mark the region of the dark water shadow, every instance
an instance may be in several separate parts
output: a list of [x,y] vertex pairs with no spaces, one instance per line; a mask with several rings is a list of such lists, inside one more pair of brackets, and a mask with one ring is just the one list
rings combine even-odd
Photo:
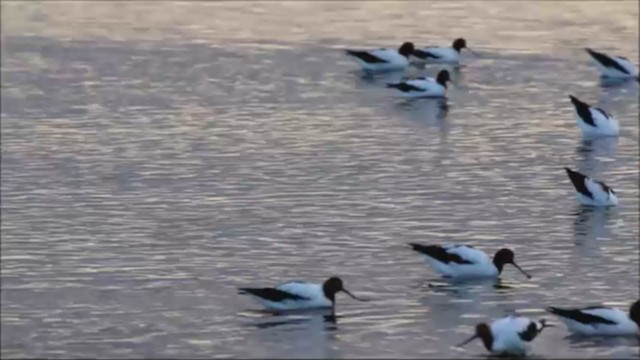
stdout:
[[500,278],[464,278],[460,279],[454,278],[444,278],[444,277],[436,280],[430,279],[421,280],[416,284],[415,288],[426,292],[446,293],[459,294],[470,291],[492,288],[498,290],[509,290],[518,288],[518,284],[506,281]]
[[433,124],[444,120],[448,114],[449,108],[446,98],[429,98],[424,97],[420,98],[403,98],[395,103],[395,108],[405,112],[411,120]]
[[[272,311],[251,311],[250,313],[265,315],[257,319],[257,321],[246,325],[260,329],[268,329],[278,327],[283,327],[319,322],[324,323],[328,330],[333,330],[337,329],[337,325],[338,319],[344,317],[341,315],[337,315],[332,313],[331,309],[313,309],[309,310]],[[291,332],[299,327],[292,327]]]
[[633,346],[640,347],[640,337],[636,335],[622,336],[589,336],[577,334],[569,334],[562,339],[566,341],[573,347],[578,347],[582,348],[586,347],[595,348],[611,348],[623,346]]
[[618,148],[618,137],[610,136],[605,137],[587,138],[582,138],[576,148],[576,153],[584,157],[584,160],[590,160],[592,161],[595,156],[604,156],[613,157],[616,155]]
[[450,131],[452,125],[446,119],[450,108],[446,98],[408,98],[398,100],[393,107],[400,112],[410,121],[425,127],[436,129],[441,139],[445,139]]
[[356,88],[384,87],[385,87],[387,83],[397,82],[408,79],[403,70],[390,71],[382,72],[368,72],[360,70],[353,70],[349,72],[355,77]]
[[618,151],[618,147],[619,137],[598,137],[596,138],[582,138],[575,149],[576,154],[578,158],[576,162],[577,171],[581,172],[587,175],[606,182],[606,179],[598,179],[598,174],[606,173],[615,162],[613,161],[602,161],[603,159],[615,159]]
[[[467,358],[490,359],[494,360],[499,359],[538,359],[542,360],[548,358],[538,355],[537,355],[530,351],[524,355],[501,354],[485,353],[476,353],[471,355],[465,354],[464,356],[460,356],[457,358]],[[457,352],[463,353],[465,351],[453,345],[450,349]],[[481,340],[475,340],[479,342]],[[477,346],[482,346],[481,344]]]
[[611,238],[611,233],[607,225],[611,219],[611,217],[617,213],[617,209],[614,207],[597,207],[579,204],[576,204],[576,208],[571,215],[574,216],[573,227],[574,243],[578,246],[593,244],[599,238]]
[[638,82],[637,78],[618,78],[604,77],[600,77],[599,82],[601,87],[606,88],[612,88],[631,85]]

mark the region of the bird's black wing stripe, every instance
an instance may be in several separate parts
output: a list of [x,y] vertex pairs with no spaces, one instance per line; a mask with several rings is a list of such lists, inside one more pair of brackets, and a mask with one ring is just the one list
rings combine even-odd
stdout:
[[428,51],[427,51],[416,49],[415,51],[414,49],[413,55],[421,59],[433,58],[436,59],[440,58],[440,57]]
[[582,309],[565,309],[553,307],[546,308],[550,313],[576,321],[585,324],[589,325],[602,324],[615,325],[616,323],[610,320],[594,315],[585,313],[580,310],[592,309],[601,308],[599,307],[593,307]]
[[585,50],[597,61],[604,66],[607,67],[613,68],[622,72],[626,74],[630,74],[627,70],[614,60],[612,59],[608,56],[602,53],[597,52],[588,48]]
[[363,51],[346,50],[347,54],[358,58],[367,63],[373,64],[374,63],[387,63],[387,61],[371,54],[369,52]]
[[596,125],[592,117],[591,113],[589,109],[589,105],[572,96],[571,95],[571,100],[577,112],[579,117],[587,124],[591,126],[596,127]]
[[572,183],[577,191],[582,194],[592,199],[593,199],[593,195],[586,186],[586,176],[580,173],[571,170],[565,167],[565,169]]
[[610,115],[606,113],[603,109],[599,108],[595,108],[593,109],[601,113],[605,118],[609,119],[610,117]]
[[449,262],[460,264],[471,264],[473,263],[463,258],[456,254],[452,254],[447,252],[443,247],[436,245],[424,245],[413,243],[409,243],[413,250],[420,253],[428,256],[443,263],[451,263]]
[[240,293],[246,293],[254,295],[263,299],[275,302],[280,302],[288,300],[309,300],[308,298],[273,288],[239,288]]
[[603,182],[595,180],[593,181],[600,185],[604,192],[608,193],[610,192],[615,194],[615,192],[608,186]]
[[530,322],[530,323],[527,328],[523,331],[518,333],[519,337],[524,341],[530,342],[531,341],[538,335],[539,331],[537,327],[535,322]]
[[389,88],[395,88],[403,92],[408,92],[415,91],[420,92],[425,90],[403,82],[400,83],[395,83],[387,84],[388,89]]

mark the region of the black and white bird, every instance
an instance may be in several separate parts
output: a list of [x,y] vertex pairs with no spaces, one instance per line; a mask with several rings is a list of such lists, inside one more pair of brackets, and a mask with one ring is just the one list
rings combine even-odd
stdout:
[[346,54],[354,58],[365,72],[382,72],[400,70],[405,69],[409,64],[409,58],[414,50],[414,44],[410,42],[404,42],[398,50],[383,48],[372,50],[345,50]]
[[626,336],[624,335],[637,335],[640,330],[640,300],[636,300],[632,305],[627,313],[619,309],[602,306],[593,306],[581,308],[570,308],[548,307],[547,311],[559,317],[562,321],[572,333],[583,335]]
[[593,107],[571,95],[569,95],[571,101],[575,108],[576,117],[576,121],[584,137],[615,136],[619,135],[619,121],[601,108]]
[[564,167],[576,191],[576,197],[579,202],[584,205],[597,206],[614,206],[618,205],[618,199],[615,191],[608,186],[603,182],[591,179],[585,175],[576,171],[574,171],[567,167]]
[[357,297],[344,288],[342,280],[337,277],[331,277],[322,284],[311,283],[303,281],[292,281],[281,284],[274,287],[252,288],[239,288],[239,293],[251,295],[266,308],[270,310],[292,310],[322,308],[330,307],[335,309],[335,297],[338,292],[343,292],[355,299],[361,301],[367,301]]
[[441,70],[435,79],[426,77],[421,77],[396,83],[391,83],[387,84],[387,88],[393,88],[398,90],[402,97],[408,97],[412,98],[419,97],[444,97],[446,93],[447,85],[446,83],[451,81],[449,72],[446,70]]
[[585,50],[595,61],[597,67],[602,77],[619,78],[635,78],[639,80],[637,70],[633,63],[627,58],[619,56],[612,56],[599,52],[593,50],[589,48],[585,48]]
[[511,264],[524,274],[528,278],[532,278],[515,263],[513,251],[505,248],[498,251],[491,260],[486,253],[471,246],[463,245],[423,245],[415,243],[409,243],[413,250],[424,256],[427,263],[431,266],[439,273],[445,277],[458,278],[498,277],[501,273],[505,264]]
[[454,40],[451,47],[439,47],[431,46],[420,49],[416,49],[413,53],[413,56],[421,61],[433,63],[459,63],[461,50],[465,48],[477,56],[477,54],[468,47],[465,39],[459,38]]
[[534,340],[537,336],[544,328],[554,326],[549,324],[543,319],[539,321],[534,321],[522,316],[514,315],[495,320],[489,324],[483,323],[476,325],[474,335],[457,346],[461,347],[477,338],[480,338],[485,348],[490,352],[497,355],[514,355],[518,356],[525,355],[527,351],[526,344]]

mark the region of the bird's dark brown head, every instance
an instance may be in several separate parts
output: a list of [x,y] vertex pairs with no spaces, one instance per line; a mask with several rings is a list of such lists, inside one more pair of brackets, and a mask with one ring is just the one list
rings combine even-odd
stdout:
[[502,248],[504,249],[501,249],[497,252],[496,253],[494,257],[494,263],[503,265],[506,264],[510,264],[514,262],[514,254],[512,250],[506,248]]
[[408,58],[414,51],[415,49],[414,44],[411,42],[406,42],[402,44],[398,51],[400,54]]
[[629,313],[631,320],[635,322],[640,328],[640,300],[638,300],[634,302],[630,308]]
[[436,82],[445,87],[446,87],[446,83],[447,81],[451,81],[449,72],[446,70],[441,70],[438,74],[436,80]]
[[328,299],[333,302],[335,301],[335,294],[338,292],[343,290],[343,284],[342,280],[338,277],[332,277],[330,278],[324,282],[323,287],[323,291]]
[[488,324],[484,323],[479,323],[481,324],[476,325],[476,336],[480,338],[482,340],[483,344],[488,351],[492,351],[493,337],[491,330]]
[[335,297],[337,292],[343,292],[351,297],[356,300],[361,301],[369,301],[358,297],[354,295],[345,288],[344,289],[343,281],[338,277],[331,277],[324,282],[323,287],[323,291],[326,297],[335,305]]
[[467,41],[463,38],[456,38],[458,39],[454,40],[452,47],[457,51],[460,52],[460,50],[467,47],[466,42]]
[[514,254],[512,250],[504,248],[498,251],[494,256],[493,262],[497,269],[500,274],[505,264],[510,264],[515,267],[528,278],[531,278],[531,276],[519,267],[516,263],[514,259]]
[[459,348],[467,344],[477,338],[481,339],[486,349],[491,352],[492,351],[493,337],[491,330],[488,324],[484,323],[480,323],[476,325],[474,335],[458,345]]

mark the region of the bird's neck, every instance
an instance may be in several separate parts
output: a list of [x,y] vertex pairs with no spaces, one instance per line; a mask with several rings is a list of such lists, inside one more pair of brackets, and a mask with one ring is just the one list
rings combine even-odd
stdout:
[[481,337],[481,339],[485,348],[490,352],[492,352],[493,342],[493,337],[491,333],[490,333]]
[[497,262],[495,258],[493,261],[493,263],[496,268],[498,272],[498,274],[501,274],[502,270],[503,270],[504,264],[500,262]]

